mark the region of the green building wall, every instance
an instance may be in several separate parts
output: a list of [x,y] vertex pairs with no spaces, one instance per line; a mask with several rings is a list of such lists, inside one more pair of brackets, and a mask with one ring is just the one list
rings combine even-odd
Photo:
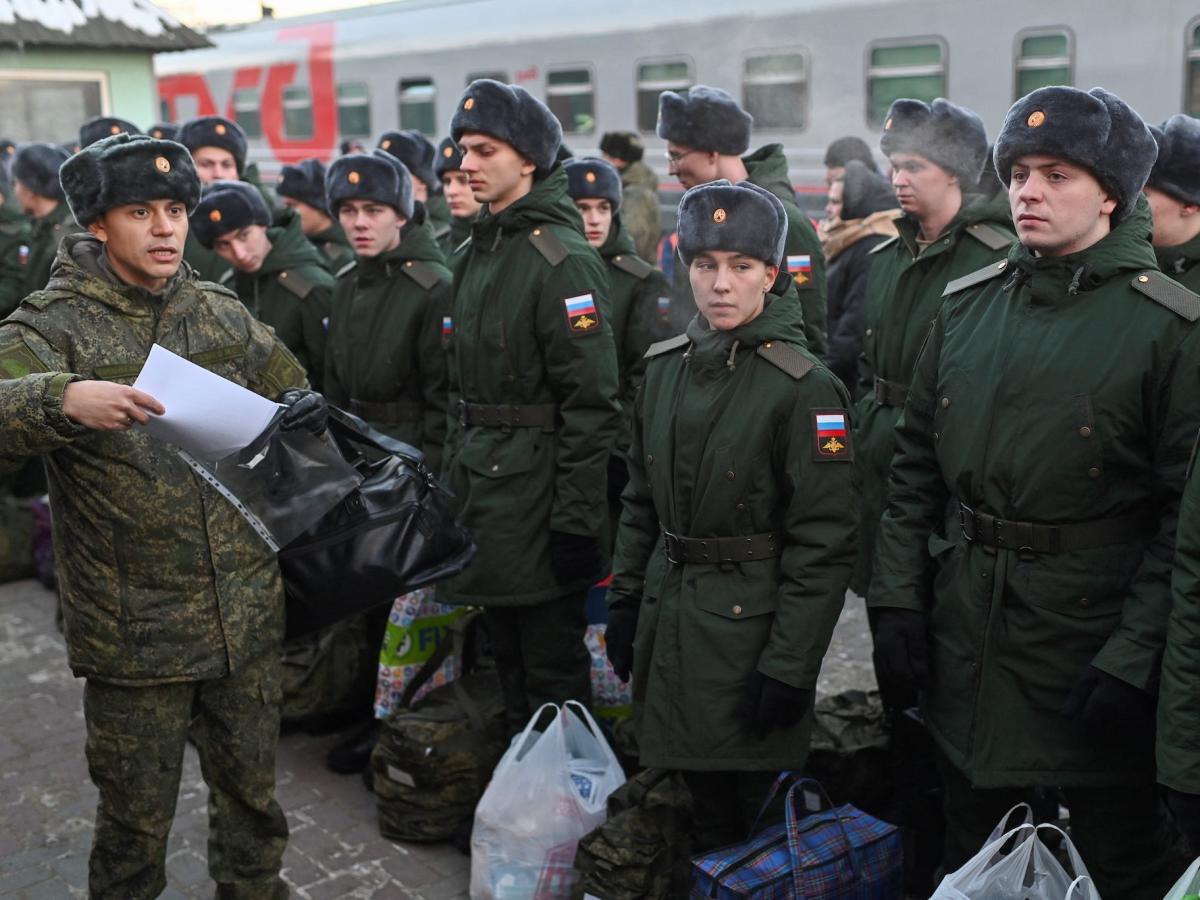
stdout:
[[[0,50],[0,79],[4,70],[53,70],[59,72],[81,71],[92,72],[101,71],[107,73],[107,97],[102,100],[107,114],[126,118],[144,129],[159,119],[156,84],[153,70],[152,53],[140,50],[29,49],[24,51]],[[79,123],[64,123],[63,134],[68,133],[77,128]]]

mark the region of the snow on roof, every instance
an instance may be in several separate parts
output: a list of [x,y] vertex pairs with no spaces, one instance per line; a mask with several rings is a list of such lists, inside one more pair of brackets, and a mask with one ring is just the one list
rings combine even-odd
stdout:
[[0,45],[15,45],[20,48],[45,47],[140,49],[157,52],[203,48],[211,46],[210,42],[146,0],[0,0]]

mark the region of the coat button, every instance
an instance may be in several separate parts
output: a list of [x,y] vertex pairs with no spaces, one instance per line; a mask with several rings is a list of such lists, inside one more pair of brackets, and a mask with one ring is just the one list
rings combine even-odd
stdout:
[[653,454],[647,454],[647,463],[649,464],[653,464],[655,459]]
[[725,473],[725,477],[730,481],[734,481],[736,477],[734,470],[729,470]]
[[1098,478],[1101,474],[1101,470],[1097,467],[1092,467],[1088,469],[1088,475],[1092,478]]
[[541,228],[535,228],[532,233],[535,236],[540,236],[541,232]]
[[865,335],[869,337],[873,334],[873,329],[868,328],[865,332]]
[[1079,606],[1085,608],[1092,606],[1092,602],[1088,597],[1084,597],[1079,600]]
[[492,473],[493,472],[497,472],[499,468],[498,464],[494,464],[491,468]]
[[739,502],[735,507],[736,512],[745,512],[746,508],[745,504]]
[[614,258],[614,262],[618,262],[621,261],[622,257],[621,255],[616,255]]
[[951,404],[951,400],[947,397],[943,397],[941,400],[941,405],[943,409],[949,408]]
[[1079,428],[1079,435],[1083,438],[1089,438],[1092,433],[1092,429],[1087,426],[1083,426]]
[[406,268],[410,268],[414,265],[412,261],[406,261],[405,266]]
[[1149,277],[1145,275],[1138,276],[1139,283],[1148,283]]
[[732,607],[732,611],[735,616],[740,616],[743,610],[742,605],[735,605]]
[[283,279],[287,278],[288,274],[289,273],[285,271],[281,273],[280,274],[279,278]]

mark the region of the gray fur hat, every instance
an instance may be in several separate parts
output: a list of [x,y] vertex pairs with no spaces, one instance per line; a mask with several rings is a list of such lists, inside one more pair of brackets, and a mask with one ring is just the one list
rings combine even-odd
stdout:
[[980,177],[988,149],[986,133],[982,120],[972,111],[941,98],[927,104],[919,100],[902,98],[894,101],[889,109],[880,141],[880,148],[886,156],[896,153],[913,153],[924,157],[957,177],[964,191],[973,189]]
[[284,165],[281,169],[275,188],[277,195],[290,198],[306,204],[322,212],[329,213],[326,204],[325,187],[326,169],[319,159],[311,158],[294,165]]
[[780,265],[783,259],[788,225],[786,212],[780,200],[772,193],[749,182],[735,184],[723,179],[690,188],[680,201],[677,231],[677,250],[684,263],[689,266],[698,253],[708,250],[733,251],[762,260],[770,265]]
[[609,200],[614,213],[620,209],[622,198],[622,185],[619,173],[616,168],[605,160],[596,158],[570,159],[563,164],[568,180],[568,193],[573,200],[596,198]]
[[220,236],[253,225],[270,226],[272,221],[271,213],[257,188],[245,182],[230,180],[218,180],[205,186],[200,202],[190,217],[190,227],[201,245],[210,249]]
[[842,209],[841,218],[847,221],[865,218],[874,213],[890,209],[898,209],[899,205],[890,180],[858,159],[849,159],[844,165]]
[[463,158],[462,153],[452,138],[444,138],[438,146],[434,162],[434,172],[439,181],[446,172],[460,170]]
[[477,132],[490,135],[507,143],[533,163],[541,174],[548,173],[554,166],[562,138],[561,124],[547,106],[519,85],[508,85],[489,79],[478,79],[469,85],[458,104],[451,123],[451,137],[457,143],[465,132]]
[[402,162],[386,150],[377,149],[369,153],[353,153],[338,158],[331,163],[326,174],[325,187],[327,208],[336,216],[339,204],[347,200],[371,200],[392,206],[405,219],[412,220],[414,212],[414,200],[411,176]]
[[997,173],[1006,186],[1010,183],[1012,165],[1020,157],[1033,154],[1051,156],[1075,163],[1088,169],[1118,201],[1110,220],[1115,224],[1124,219],[1134,208],[1154,164],[1158,150],[1153,134],[1138,114],[1117,96],[1100,87],[1085,91],[1072,87],[1053,86],[1037,89],[1016,102],[1009,110],[994,147]]
[[388,131],[380,137],[379,148],[388,152],[401,161],[411,176],[423,182],[430,191],[435,193],[440,190],[440,182],[434,171],[434,165],[436,150],[432,144],[422,133],[415,129],[410,129],[403,131]]
[[660,93],[657,132],[660,138],[695,149],[726,155],[741,155],[749,148],[753,117],[741,108],[729,93],[721,89],[702,85],[694,85],[682,94],[670,91]]
[[244,171],[247,157],[247,140],[244,131],[237,123],[220,116],[202,116],[184,123],[180,126],[176,139],[193,153],[201,148],[210,146],[226,150],[233,155],[239,176]]
[[1159,126],[1149,126],[1158,146],[1158,155],[1145,186],[1156,188],[1186,204],[1200,204],[1200,121],[1187,115],[1177,114]]
[[161,199],[176,200],[184,204],[190,214],[199,203],[201,187],[190,153],[178,143],[153,139],[145,135],[120,132],[95,142],[64,162],[58,174],[65,197],[78,224],[85,228],[108,209],[127,204]]
[[50,143],[31,143],[19,147],[13,160],[11,168],[11,176],[31,191],[41,196],[62,200],[65,196],[59,178],[59,170],[71,155],[61,147]]
[[82,150],[104,138],[121,133],[135,135],[143,133],[133,123],[123,119],[114,117],[100,116],[87,121],[80,127],[79,146]]
[[852,160],[858,160],[871,171],[878,172],[878,168],[869,145],[861,138],[854,136],[846,136],[834,140],[828,146],[824,154],[823,163],[827,168],[844,167]]
[[181,127],[177,123],[167,122],[160,122],[154,124],[145,132],[152,137],[157,139],[177,141],[177,137]]

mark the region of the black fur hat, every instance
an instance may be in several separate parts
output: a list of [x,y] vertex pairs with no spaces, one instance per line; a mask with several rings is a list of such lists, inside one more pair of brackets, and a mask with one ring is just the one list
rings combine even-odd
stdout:
[[762,260],[770,265],[779,265],[783,259],[788,226],[787,215],[781,201],[770,192],[749,182],[734,183],[721,179],[688,189],[680,202],[677,229],[677,250],[684,263],[689,266],[698,253],[708,250],[734,251]]
[[58,172],[62,190],[78,224],[86,227],[108,209],[130,203],[165,199],[182,201],[190,214],[200,200],[200,182],[189,152],[178,143],[158,140],[139,134],[117,133],[93,143],[68,159]]
[[619,172],[613,165],[602,159],[597,158],[570,159],[563,164],[568,180],[568,193],[573,200],[596,198],[609,200],[614,213],[620,209],[622,198],[622,185]]
[[1115,224],[1125,218],[1134,208],[1154,164],[1158,150],[1153,134],[1137,113],[1115,95],[1100,87],[1085,91],[1072,87],[1053,86],[1037,89],[1016,102],[1009,110],[994,147],[997,173],[1006,186],[1010,182],[1012,165],[1020,157],[1031,154],[1046,155],[1076,163],[1088,169],[1118,201],[1110,220]]
[[703,85],[695,85],[682,94],[670,91],[660,93],[657,132],[660,138],[698,150],[713,152],[723,155],[741,155],[749,148],[753,118],[724,90]]
[[411,176],[422,181],[432,193],[440,190],[440,181],[434,170],[434,164],[437,151],[429,140],[418,130],[409,129],[404,131],[391,131],[383,133],[378,146],[401,161]]
[[982,120],[973,112],[941,98],[927,104],[919,100],[902,98],[893,102],[888,112],[880,142],[881,151],[887,156],[896,153],[911,153],[923,156],[957,177],[964,191],[974,188],[979,179],[988,149],[986,133]]
[[205,186],[200,202],[190,217],[190,226],[198,241],[209,250],[220,236],[254,225],[269,227],[272,221],[271,213],[257,188],[246,182],[230,180],[218,180]]
[[233,155],[239,176],[244,170],[247,156],[247,140],[244,131],[237,123],[219,116],[203,116],[184,123],[180,126],[176,140],[193,153],[203,147],[215,147],[226,150]]
[[160,122],[150,126],[146,133],[157,139],[168,140],[177,140],[180,127],[177,123],[167,122]]
[[365,199],[390,205],[405,219],[412,220],[414,212],[414,201],[411,177],[403,163],[387,151],[377,149],[368,154],[364,153],[347,154],[333,161],[327,170],[325,184],[327,209],[335,216],[341,201]]
[[535,165],[540,174],[548,173],[553,167],[562,138],[561,124],[548,107],[519,85],[508,85],[489,79],[478,79],[469,85],[458,104],[451,123],[451,136],[457,143],[465,132],[477,132],[490,135],[507,143]]
[[616,131],[603,133],[598,147],[602,153],[608,156],[630,163],[641,161],[644,157],[645,147],[640,135],[634,132]]
[[101,116],[86,121],[80,128],[79,141],[79,146],[82,150],[104,138],[121,133],[135,135],[143,133],[131,122],[120,118]]
[[278,175],[275,191],[280,196],[297,200],[323,212],[328,213],[325,194],[326,169],[319,159],[311,158],[294,165],[284,165]]
[[34,193],[46,197],[61,200],[65,197],[59,178],[59,170],[70,156],[62,147],[48,143],[29,143],[19,148],[12,162],[11,173],[12,177]]
[[456,143],[450,138],[444,138],[438,146],[434,164],[434,172],[439,181],[446,172],[461,170],[463,156]]
[[1149,126],[1158,146],[1158,155],[1147,181],[1147,186],[1156,188],[1186,204],[1200,204],[1200,121],[1189,116],[1177,114],[1159,126]]
[[874,173],[879,171],[870,148],[866,141],[856,136],[846,136],[834,140],[828,146],[824,156],[823,163],[827,168],[844,167],[852,160],[859,161]]
[[890,209],[898,209],[899,205],[890,180],[858,159],[849,159],[844,165],[842,208],[841,218],[846,221],[864,218],[874,213]]

